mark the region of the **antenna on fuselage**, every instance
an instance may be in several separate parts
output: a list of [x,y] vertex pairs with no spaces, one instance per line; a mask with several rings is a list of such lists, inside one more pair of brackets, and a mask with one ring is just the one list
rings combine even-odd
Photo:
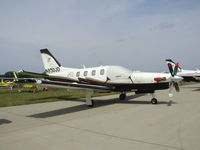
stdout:
[[84,64],[81,66],[85,69],[86,68]]

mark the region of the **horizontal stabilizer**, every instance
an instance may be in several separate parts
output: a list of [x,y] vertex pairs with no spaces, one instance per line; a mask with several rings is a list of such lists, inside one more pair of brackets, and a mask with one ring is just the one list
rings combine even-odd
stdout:
[[16,72],[23,75],[27,75],[32,77],[41,78],[46,78],[49,76],[43,73],[39,73],[29,72],[22,70],[20,71]]

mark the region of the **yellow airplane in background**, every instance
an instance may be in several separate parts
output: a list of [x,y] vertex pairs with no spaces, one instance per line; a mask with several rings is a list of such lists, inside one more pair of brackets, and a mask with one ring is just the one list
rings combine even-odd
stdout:
[[14,82],[18,81],[18,79],[15,72],[13,72],[14,77],[12,78],[0,78],[1,80],[0,87],[12,87],[18,85]]
[[[13,76],[15,77],[11,78],[0,78],[1,79],[0,86],[1,87],[6,87],[10,88],[11,91],[13,88],[14,87],[18,88],[19,93],[20,92],[26,90],[30,90],[34,92],[38,89],[37,88],[36,84],[29,84],[31,83],[27,84],[26,82],[22,82],[25,81],[30,78],[18,78],[15,71],[14,73],[13,71]],[[19,81],[20,79],[21,81]]]

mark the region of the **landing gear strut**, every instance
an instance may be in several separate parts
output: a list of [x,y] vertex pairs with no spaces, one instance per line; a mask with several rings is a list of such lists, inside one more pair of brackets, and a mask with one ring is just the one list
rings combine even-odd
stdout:
[[125,100],[126,98],[126,94],[125,93],[121,93],[119,96],[120,101],[121,100]]
[[153,93],[151,94],[153,98],[151,100],[151,104],[157,104],[158,101],[157,100],[155,97],[155,94]]
[[91,90],[87,90],[86,93],[86,103],[88,107],[93,107],[94,106],[94,102],[95,101],[91,100],[91,97],[94,92]]
[[94,102],[95,101],[91,100],[91,104],[87,105],[89,107],[93,107],[94,106]]

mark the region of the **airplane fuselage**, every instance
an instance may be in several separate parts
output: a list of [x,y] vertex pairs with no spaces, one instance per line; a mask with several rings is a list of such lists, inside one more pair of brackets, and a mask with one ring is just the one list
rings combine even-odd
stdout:
[[72,82],[85,83],[90,84],[101,85],[114,86],[116,87],[116,91],[130,91],[135,89],[139,89],[140,92],[145,92],[149,91],[153,92],[156,90],[161,89],[165,89],[169,88],[169,78],[171,77],[169,73],[160,73],[138,72],[133,72],[123,67],[119,66],[99,66],[101,67],[83,68],[79,69],[60,67],[60,69],[55,72],[46,72],[51,78],[62,79]]

